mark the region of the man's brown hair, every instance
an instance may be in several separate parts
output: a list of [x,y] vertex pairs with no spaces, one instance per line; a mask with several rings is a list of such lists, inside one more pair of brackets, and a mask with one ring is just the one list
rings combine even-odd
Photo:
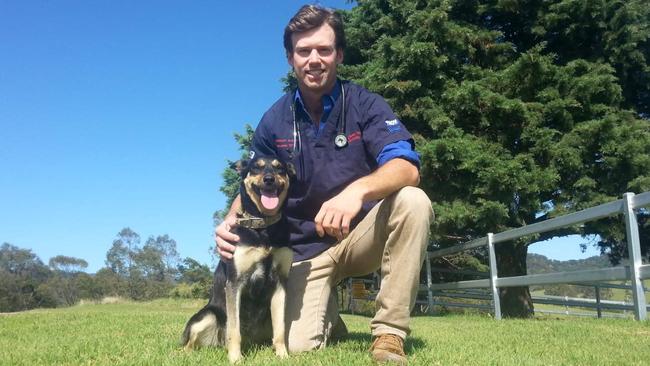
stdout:
[[293,52],[292,34],[304,32],[317,28],[326,23],[333,29],[335,36],[335,46],[337,49],[344,50],[346,45],[343,23],[340,14],[333,10],[316,5],[303,5],[291,19],[285,28],[284,33],[284,46],[288,55]]

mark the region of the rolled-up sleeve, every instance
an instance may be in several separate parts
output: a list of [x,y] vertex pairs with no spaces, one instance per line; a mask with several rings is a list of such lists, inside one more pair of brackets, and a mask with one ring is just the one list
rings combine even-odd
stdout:
[[401,158],[406,160],[412,163],[419,169],[420,165],[420,160],[419,155],[413,148],[412,140],[401,140],[387,145],[381,150],[376,159],[379,167],[387,162],[395,158]]

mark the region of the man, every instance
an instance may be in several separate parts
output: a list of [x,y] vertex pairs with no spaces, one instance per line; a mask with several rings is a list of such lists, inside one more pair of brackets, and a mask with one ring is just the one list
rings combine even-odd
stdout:
[[[419,272],[425,256],[429,225],[433,217],[431,203],[423,191],[415,187],[419,181],[419,156],[413,151],[413,138],[382,98],[357,85],[337,79],[337,66],[343,61],[345,40],[341,18],[331,10],[312,5],[302,7],[285,28],[284,41],[287,57],[298,82],[298,89],[280,98],[263,116],[254,134],[251,155],[274,156],[295,165],[297,176],[291,186],[286,210],[294,258],[287,289],[287,319],[289,352],[297,352],[321,348],[345,327],[338,315],[336,300],[332,288],[345,277],[365,275],[381,268],[382,284],[377,297],[377,312],[370,325],[374,341],[371,348],[372,358],[380,362],[390,361],[406,364],[403,343],[409,331],[409,320],[419,285]],[[231,259],[239,238],[230,232],[241,204],[237,196],[225,220],[216,229],[217,250],[221,257]]]

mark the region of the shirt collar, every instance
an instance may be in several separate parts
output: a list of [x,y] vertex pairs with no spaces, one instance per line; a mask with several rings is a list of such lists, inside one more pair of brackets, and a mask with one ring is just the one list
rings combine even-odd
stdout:
[[[324,108],[326,113],[332,109],[338,98],[340,94],[341,87],[341,83],[339,79],[337,79],[333,88],[330,92],[325,94],[321,97]],[[302,109],[306,111],[300,92],[299,88],[295,91],[294,102],[298,102]]]

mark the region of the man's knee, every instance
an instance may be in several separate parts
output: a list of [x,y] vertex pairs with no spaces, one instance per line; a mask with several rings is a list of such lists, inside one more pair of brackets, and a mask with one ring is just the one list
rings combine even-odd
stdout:
[[327,299],[327,306],[324,313],[317,312],[315,317],[306,318],[312,320],[291,323],[288,327],[288,351],[291,353],[298,353],[320,349],[324,348],[331,340],[334,329],[340,318],[338,314],[338,304],[336,292],[334,289]]
[[[289,353],[301,353],[325,348],[328,331],[327,329],[320,333],[313,333],[305,329],[294,329],[290,329],[287,346]],[[312,327],[309,329],[313,331]]]
[[319,349],[323,347],[323,342],[310,339],[289,339],[288,346],[288,353],[300,353]]
[[406,186],[395,193],[395,205],[401,210],[405,210],[407,215],[416,218],[420,218],[426,222],[430,222],[434,219],[434,214],[430,200],[424,191],[418,187]]

